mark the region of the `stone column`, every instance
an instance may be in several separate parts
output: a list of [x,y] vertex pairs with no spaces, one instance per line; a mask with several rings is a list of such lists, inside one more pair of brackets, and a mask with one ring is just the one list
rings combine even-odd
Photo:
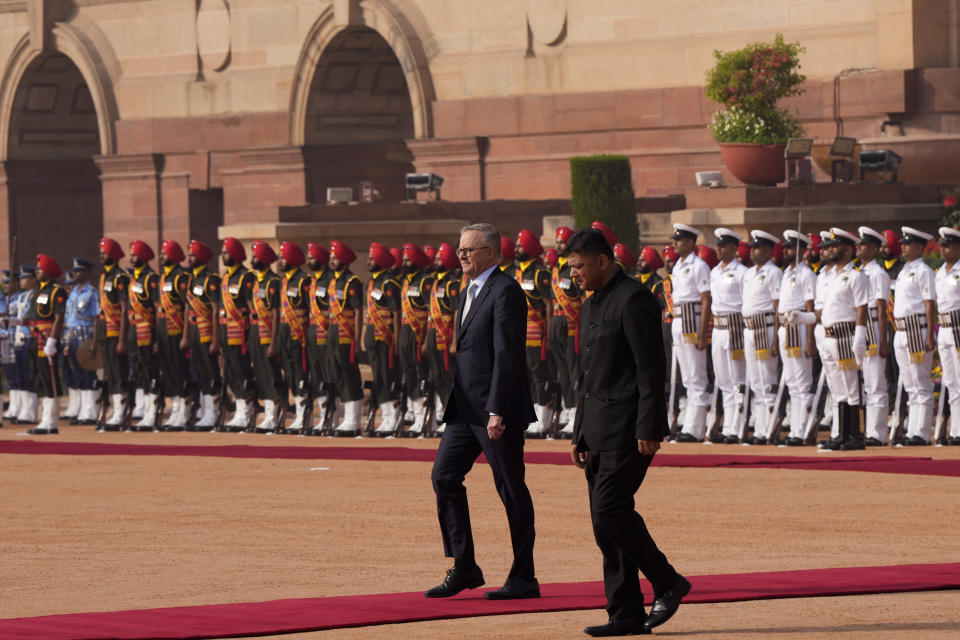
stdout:
[[96,156],[94,160],[101,171],[103,202],[103,223],[104,235],[118,241],[126,252],[131,240],[140,239],[150,244],[154,252],[158,251],[163,231],[162,216],[163,210],[160,186],[160,177],[163,167],[163,156],[159,154],[138,154],[130,155]]
[[10,262],[15,258],[12,254],[13,249],[12,244],[12,240],[10,196],[10,192],[5,162],[0,162],[0,236],[4,236],[4,241],[0,243],[0,268],[15,268]]
[[414,156],[414,163],[418,172],[434,173],[445,179],[440,193],[443,199],[454,201],[478,201],[486,199],[486,179],[484,162],[489,146],[489,140],[484,137],[465,137],[406,140],[407,145]]
[[279,208],[285,206],[300,206],[308,203],[306,169],[302,147],[279,147],[243,151],[239,153],[241,166],[222,170],[222,180],[224,195],[224,225],[229,225],[254,222],[263,223],[279,221]]

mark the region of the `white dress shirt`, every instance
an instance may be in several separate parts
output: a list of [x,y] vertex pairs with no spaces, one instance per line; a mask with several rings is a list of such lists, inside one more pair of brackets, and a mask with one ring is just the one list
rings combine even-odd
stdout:
[[760,267],[755,265],[747,270],[743,278],[743,301],[742,312],[745,318],[757,314],[776,311],[774,301],[779,299],[783,273],[774,265],[771,260]]
[[926,313],[925,301],[936,301],[936,291],[935,274],[921,257],[904,265],[896,280],[896,291],[894,303],[894,315],[897,319],[913,315]]
[[706,263],[692,252],[684,258],[677,261],[671,274],[672,286],[672,300],[676,304],[701,301],[701,293],[710,291],[710,269]]
[[889,301],[889,297],[891,288],[889,274],[880,266],[876,260],[873,260],[861,268],[862,273],[867,276],[869,283],[869,298],[868,307],[871,309],[877,309],[877,300]]
[[726,266],[721,262],[710,271],[711,310],[714,315],[727,315],[733,313],[740,313],[742,308],[742,285],[743,277],[748,269],[737,260],[733,259]]
[[814,301],[816,296],[817,275],[805,264],[800,262],[799,267],[791,263],[783,273],[780,290],[778,312],[782,314],[795,310],[806,311],[806,301]]
[[823,326],[829,327],[840,322],[855,322],[857,318],[857,307],[866,306],[869,300],[869,282],[867,277],[862,273],[854,268],[851,260],[839,270],[834,268],[835,272],[824,294],[822,317]]
[[958,261],[947,271],[945,263],[937,270],[935,279],[937,304],[939,313],[944,314],[960,309],[960,261]]

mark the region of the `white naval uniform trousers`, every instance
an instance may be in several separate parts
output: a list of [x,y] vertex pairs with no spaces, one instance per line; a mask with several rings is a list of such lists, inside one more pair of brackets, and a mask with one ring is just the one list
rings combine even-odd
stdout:
[[[886,443],[888,438],[889,401],[886,374],[886,358],[880,355],[877,346],[871,356],[868,344],[868,352],[862,361],[863,387],[865,398],[865,436]],[[868,279],[869,285],[868,293],[869,297],[868,309],[869,319],[876,340],[879,341],[879,333],[877,300],[889,301],[890,279],[885,270],[874,260],[863,267],[861,271]]]
[[756,352],[759,338],[764,334],[767,343],[772,347],[777,339],[773,327],[777,301],[779,297],[783,273],[770,261],[760,267],[751,267],[744,276],[742,312],[745,320],[763,314],[769,314],[762,328],[755,329],[745,328],[744,335],[746,370],[746,377],[754,399],[754,436],[758,438],[768,438],[772,411],[775,400],[777,381],[777,359],[771,352],[766,359],[759,359]]
[[960,260],[949,271],[945,271],[945,264],[936,273],[936,292],[940,316],[940,327],[938,335],[938,348],[942,369],[942,391],[947,390],[950,409],[950,437],[960,437],[960,354],[953,327],[947,327],[943,324],[951,324],[950,319],[951,311],[955,317],[960,309]]
[[[674,317],[672,324],[673,352],[677,358],[680,375],[686,391],[686,406],[682,431],[701,439],[705,431],[706,417],[711,395],[707,392],[708,383],[707,368],[707,350],[699,351],[695,342],[685,342],[683,335],[683,322],[681,317]],[[710,269],[704,261],[692,252],[685,258],[678,260],[671,274],[672,291],[675,313],[681,313],[681,304],[693,302],[700,303],[700,293],[710,292]],[[698,329],[703,319],[701,315],[697,315]],[[697,313],[702,314],[701,304],[697,304]]]
[[731,333],[729,329],[718,326],[719,321],[718,316],[726,316],[733,313],[739,314],[742,308],[742,278],[747,269],[742,263],[735,259],[726,265],[721,262],[711,270],[711,294],[713,315],[715,319],[712,337],[711,350],[714,373],[714,383],[721,394],[723,409],[723,419],[722,434],[726,436],[738,436],[737,422],[739,415],[737,409],[743,402],[743,387],[745,383],[745,361],[742,354],[736,360],[731,353]]
[[[927,442],[931,441],[934,396],[933,391],[934,387],[931,375],[933,353],[926,350],[919,362],[912,362],[906,331],[898,330],[894,338],[894,351],[900,371],[900,375],[904,388],[908,395],[908,416],[907,437],[919,436]],[[921,258],[907,263],[902,269],[896,281],[896,292],[894,304],[894,317],[898,319],[926,312],[925,301],[936,300],[935,276],[932,270]]]
[[805,303],[815,301],[816,276],[808,266],[802,263],[798,265],[791,265],[785,270],[781,286],[778,312],[781,316],[781,326],[778,333],[784,385],[789,393],[790,403],[790,437],[803,438],[813,396],[811,389],[812,383],[812,359],[806,355],[808,329],[807,325],[797,325],[800,347],[799,356],[790,354],[787,349],[788,322],[785,316],[794,310],[806,311]]

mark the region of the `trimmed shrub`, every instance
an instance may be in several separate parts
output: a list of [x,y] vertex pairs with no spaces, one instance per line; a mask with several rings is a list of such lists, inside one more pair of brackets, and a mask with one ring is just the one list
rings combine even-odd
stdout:
[[605,223],[614,231],[620,242],[637,254],[639,247],[639,232],[636,219],[636,200],[633,188],[630,161],[625,155],[597,155],[571,158],[572,205],[576,227],[580,229],[587,228],[595,220]]

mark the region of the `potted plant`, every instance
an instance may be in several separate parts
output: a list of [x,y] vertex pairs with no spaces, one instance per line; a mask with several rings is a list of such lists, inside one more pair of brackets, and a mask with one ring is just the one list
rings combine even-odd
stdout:
[[753,43],[741,49],[726,52],[714,51],[715,65],[706,74],[706,96],[722,106],[714,113],[709,127],[720,148],[724,163],[735,177],[746,184],[772,185],[785,179],[784,148],[788,138],[802,136],[803,130],[795,116],[777,104],[781,98],[803,94],[805,77],[799,73],[799,54],[805,50],[798,42],[786,43],[779,33],[773,43]]

